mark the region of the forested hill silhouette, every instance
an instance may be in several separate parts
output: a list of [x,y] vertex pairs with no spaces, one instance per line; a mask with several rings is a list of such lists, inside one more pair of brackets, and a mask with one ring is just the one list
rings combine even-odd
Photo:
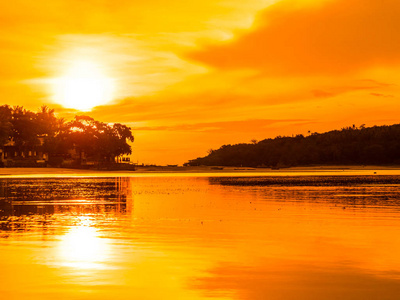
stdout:
[[400,123],[389,126],[376,126],[367,128],[363,125],[348,127],[324,133],[313,133],[308,136],[298,135],[292,137],[278,136],[273,139],[267,139],[257,142],[232,145],[224,145],[217,150],[210,150],[207,156],[191,160],[186,164],[193,166],[203,165],[226,166],[245,166],[254,167],[258,166],[275,167],[283,167],[312,165],[367,164],[400,164]]

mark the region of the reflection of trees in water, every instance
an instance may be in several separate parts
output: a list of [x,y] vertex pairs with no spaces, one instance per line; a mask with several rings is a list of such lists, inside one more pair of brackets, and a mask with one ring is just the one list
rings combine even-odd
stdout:
[[348,175],[342,176],[314,176],[310,175],[308,176],[275,176],[253,177],[210,177],[209,180],[210,184],[214,184],[232,186],[271,186],[275,185],[288,186],[348,186],[372,184],[400,184],[400,176],[394,175],[368,175],[362,176],[358,175],[352,176]]
[[339,205],[344,208],[351,207],[377,206],[382,207],[400,207],[400,190],[398,189],[400,182],[400,176],[267,176],[263,177],[209,177],[209,185],[218,185],[226,189],[226,192],[237,192],[237,189],[243,189],[252,190],[259,200],[266,200],[270,199],[275,201],[304,202]]
[[56,179],[52,179],[6,179],[0,180],[0,231],[25,231],[36,230],[40,227],[44,230],[50,224],[56,222],[69,223],[63,225],[69,225],[74,226],[76,222],[80,222],[79,217],[86,216],[93,218],[112,216],[124,214],[132,210],[132,190],[130,178],[66,178]]
[[42,179],[5,179],[0,181],[0,185],[2,186],[2,196],[12,200],[25,200],[29,201],[36,200],[49,200],[72,199],[114,199],[118,197],[123,197],[126,192],[121,189],[124,187],[123,182],[129,180],[126,178],[76,178]]

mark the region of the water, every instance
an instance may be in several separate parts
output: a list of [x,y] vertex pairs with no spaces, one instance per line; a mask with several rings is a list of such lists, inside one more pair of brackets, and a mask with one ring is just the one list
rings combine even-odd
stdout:
[[400,177],[392,176],[329,178],[325,176],[272,178],[268,177],[221,177],[171,176],[163,174],[159,176],[107,178],[16,178],[0,179],[0,299],[246,299],[400,299]]

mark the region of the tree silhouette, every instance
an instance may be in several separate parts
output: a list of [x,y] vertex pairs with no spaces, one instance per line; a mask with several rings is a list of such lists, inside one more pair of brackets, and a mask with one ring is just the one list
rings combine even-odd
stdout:
[[33,148],[41,144],[38,138],[39,134],[39,125],[36,118],[36,114],[23,108],[22,106],[15,106],[12,110],[11,125],[12,123],[12,137],[16,147],[17,151],[24,151],[27,149]]
[[21,106],[10,107],[7,104],[0,107],[0,147],[4,148],[7,143],[11,141],[16,151],[40,150],[49,154],[49,162],[53,162],[58,166],[66,158],[71,155],[70,150],[74,148],[79,157],[78,164],[82,163],[82,153],[91,160],[107,162],[115,162],[115,157],[125,154],[131,154],[131,147],[128,143],[134,141],[131,129],[125,125],[117,123],[113,124],[109,124],[97,121],[88,116],[75,116],[73,120],[69,122],[62,118],[57,117],[54,110],[46,106],[42,106],[37,113],[25,109]]
[[287,167],[292,166],[319,165],[324,164],[328,165],[349,164],[400,164],[400,124],[388,126],[374,126],[367,129],[364,124],[358,128],[354,125],[325,133],[320,134],[315,132],[305,137],[302,135],[297,135],[293,137],[286,137],[278,136],[273,139],[265,139],[257,143],[230,145],[224,145],[218,149],[209,151],[207,156],[191,160],[186,165],[252,166]]
[[0,147],[7,143],[9,139],[11,133],[12,125],[10,121],[11,121],[12,113],[12,109],[7,105],[2,105],[4,106],[0,106]]
[[125,154],[131,154],[131,147],[128,143],[128,141],[133,142],[134,138],[130,128],[124,125],[117,123],[112,125],[94,120],[93,118],[86,116],[75,116],[75,119],[70,124],[70,136],[72,141],[79,153],[83,152],[90,157],[94,157],[99,161],[114,162],[116,157]]

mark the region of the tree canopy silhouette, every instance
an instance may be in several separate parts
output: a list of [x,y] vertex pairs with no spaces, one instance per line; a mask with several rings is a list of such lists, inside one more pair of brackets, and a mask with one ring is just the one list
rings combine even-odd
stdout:
[[75,116],[74,120],[70,122],[69,126],[70,130],[70,137],[72,142],[79,150],[84,151],[88,156],[97,157],[98,160],[111,162],[115,160],[115,157],[125,154],[131,154],[131,147],[126,141],[134,142],[134,138],[129,127],[118,123],[115,123],[111,125],[97,121],[90,117],[86,116]]
[[122,155],[132,153],[131,147],[129,143],[134,141],[131,128],[119,123],[109,124],[97,121],[88,116],[76,116],[72,121],[68,122],[65,119],[57,117],[54,110],[46,106],[42,106],[37,113],[27,110],[20,106],[11,107],[6,104],[0,107],[0,149],[11,142],[17,151],[27,151],[31,149],[40,149],[49,154],[49,161],[57,157],[67,157],[70,150],[74,149],[79,156],[79,162],[80,164],[83,152],[87,158],[101,162],[114,162],[116,157]]

